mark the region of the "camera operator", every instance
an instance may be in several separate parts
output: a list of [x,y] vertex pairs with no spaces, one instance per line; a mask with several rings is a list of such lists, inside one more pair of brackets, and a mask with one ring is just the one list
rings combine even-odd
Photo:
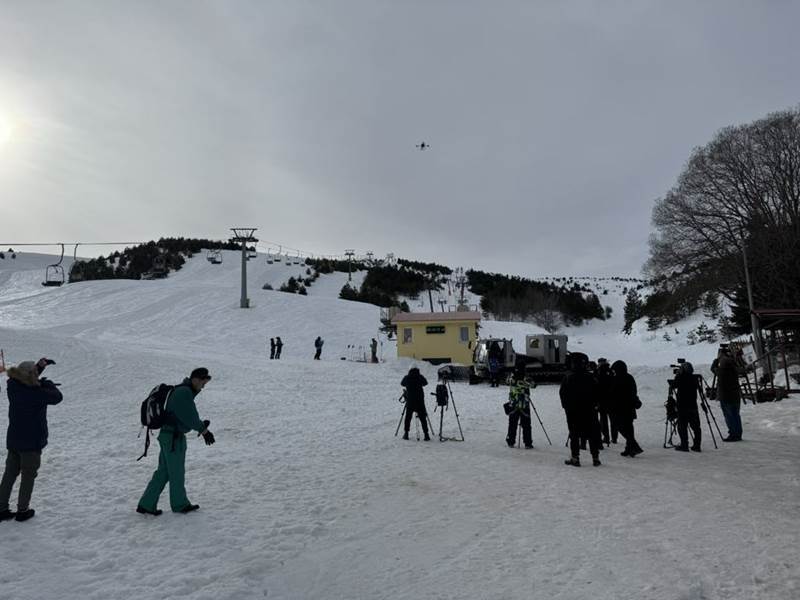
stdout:
[[426,408],[424,402],[424,388],[428,383],[417,367],[412,367],[406,376],[401,380],[401,384],[405,389],[405,401],[406,405],[403,440],[409,440],[409,430],[415,411],[422,425],[425,441],[430,441]]
[[[18,521],[26,521],[35,515],[35,510],[29,507],[35,481],[41,462],[41,454],[48,441],[47,406],[60,403],[63,397],[53,381],[39,377],[46,366],[55,362],[45,357],[36,362],[25,361],[7,370],[8,378],[7,391],[9,402],[9,422],[7,436],[7,455],[4,474],[0,483],[0,521],[14,518]],[[21,480],[18,497],[17,513],[10,511],[9,504],[12,489],[17,478],[21,473]]]
[[722,441],[729,442],[736,442],[742,440],[742,426],[740,414],[740,406],[741,402],[739,382],[739,373],[736,363],[727,346],[721,346],[718,352],[718,357],[713,362],[711,368],[717,378],[717,398],[720,402],[720,406],[730,434]]
[[684,361],[679,364],[673,383],[676,392],[677,414],[677,428],[681,443],[675,447],[676,451],[688,452],[690,450],[688,442],[688,430],[690,426],[695,440],[690,451],[701,452],[701,426],[697,403],[698,393],[698,380],[694,373],[692,364]]
[[562,382],[559,392],[562,406],[565,411],[570,439],[571,458],[565,460],[565,464],[580,467],[579,456],[582,438],[588,439],[594,466],[600,466],[599,453],[600,443],[599,423],[595,407],[598,390],[598,383],[595,377],[587,370],[588,358],[585,354],[577,352],[569,354],[571,369]]
[[504,406],[508,419],[508,430],[506,440],[509,447],[515,447],[518,424],[521,425],[523,441],[526,449],[533,449],[531,427],[530,398],[530,385],[525,379],[525,370],[523,366],[515,371],[513,380],[509,390],[509,400]]

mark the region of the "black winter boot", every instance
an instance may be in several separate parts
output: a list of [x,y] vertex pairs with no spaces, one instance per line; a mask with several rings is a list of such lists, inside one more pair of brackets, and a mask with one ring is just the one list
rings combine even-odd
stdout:
[[430,437],[427,431],[426,433],[425,431],[424,436],[424,441],[430,441],[431,438]]
[[185,514],[195,511],[199,509],[199,505],[195,504],[188,504],[179,511],[180,513]]
[[11,520],[15,518],[16,514],[15,512],[10,511],[10,509],[7,509],[1,512],[0,513],[0,522],[7,520]]
[[593,466],[597,467],[602,465],[600,464],[602,464],[598,456],[593,456]]
[[689,450],[688,446],[680,445],[674,447],[674,449],[677,451],[685,452],[689,452]]
[[405,440],[409,440],[409,435],[407,430],[403,435],[402,439]]
[[27,521],[35,515],[35,510],[30,508],[24,511],[17,512],[15,519],[16,521],[21,522]]
[[572,457],[569,459],[565,460],[565,464],[571,466],[580,467],[580,462],[578,457]]
[[701,447],[698,445],[694,445],[689,449],[693,452],[701,453]]
[[163,512],[162,510],[158,509],[153,510],[153,511],[146,509],[141,506],[137,506],[136,511],[137,513],[142,514],[147,514],[155,516],[160,516]]

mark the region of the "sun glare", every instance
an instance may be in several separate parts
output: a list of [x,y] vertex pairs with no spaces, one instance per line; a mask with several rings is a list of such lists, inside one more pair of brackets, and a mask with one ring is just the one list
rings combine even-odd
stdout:
[[12,120],[8,118],[0,115],[0,146],[4,145],[10,141],[13,133],[13,125]]

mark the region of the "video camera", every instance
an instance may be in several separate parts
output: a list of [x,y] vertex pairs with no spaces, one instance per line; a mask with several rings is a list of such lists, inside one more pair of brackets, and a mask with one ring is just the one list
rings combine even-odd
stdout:
[[670,366],[673,370],[673,375],[677,375],[682,371],[683,367],[683,366],[686,362],[685,358],[678,358],[676,362],[678,363],[676,364],[670,364]]
[[438,406],[443,407],[447,407],[449,400],[449,392],[446,383],[440,383],[436,385],[435,391],[432,395],[436,396],[436,402]]

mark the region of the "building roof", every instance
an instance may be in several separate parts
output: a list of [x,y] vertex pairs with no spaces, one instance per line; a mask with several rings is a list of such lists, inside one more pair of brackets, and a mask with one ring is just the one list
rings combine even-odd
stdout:
[[762,329],[777,329],[796,330],[800,329],[800,309],[757,309],[752,311],[759,318],[759,324]]
[[432,313],[428,312],[400,313],[396,314],[392,319],[392,323],[427,322],[433,322],[438,323],[442,322],[463,321],[480,321],[481,317],[480,313],[476,311],[454,311],[452,312],[436,312]]

